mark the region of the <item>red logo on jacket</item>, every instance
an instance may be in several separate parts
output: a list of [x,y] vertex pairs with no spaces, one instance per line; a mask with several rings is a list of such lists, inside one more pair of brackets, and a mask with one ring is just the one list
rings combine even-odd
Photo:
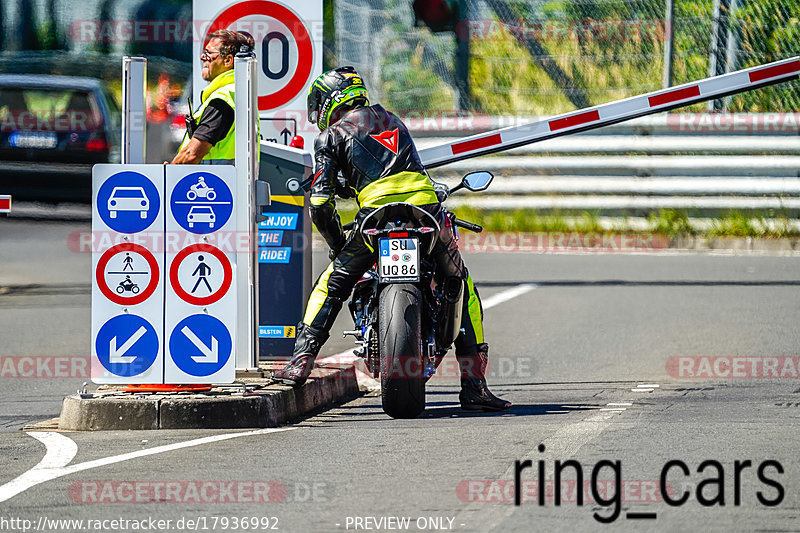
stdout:
[[397,128],[391,131],[385,131],[379,134],[373,135],[369,135],[374,139],[382,145],[394,153],[398,155],[398,130]]

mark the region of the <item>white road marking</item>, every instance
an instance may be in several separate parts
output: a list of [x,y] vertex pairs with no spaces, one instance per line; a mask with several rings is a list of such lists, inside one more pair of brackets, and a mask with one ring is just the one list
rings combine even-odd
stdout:
[[482,305],[485,310],[527,293],[537,288],[539,285],[532,283],[526,283],[498,293],[483,299]]
[[46,446],[46,456],[35,466],[8,483],[0,486],[0,504],[34,486],[54,479],[82,471],[142,457],[166,452],[240,437],[287,431],[297,429],[293,427],[287,428],[268,428],[250,431],[217,435],[190,440],[93,460],[67,466],[77,453],[77,447],[76,443],[64,435],[53,432],[27,432]]
[[[369,373],[364,359],[354,354],[352,348],[339,353],[321,358],[316,362],[320,363],[353,364],[356,368],[356,375],[360,390],[366,390],[373,391],[380,390],[380,382]],[[536,283],[524,283],[500,292],[482,300],[482,306],[484,311],[517,297],[527,293],[538,287]]]
[[621,402],[619,403],[608,403],[605,405],[610,406],[622,406],[626,407],[631,406],[634,404],[627,402]]

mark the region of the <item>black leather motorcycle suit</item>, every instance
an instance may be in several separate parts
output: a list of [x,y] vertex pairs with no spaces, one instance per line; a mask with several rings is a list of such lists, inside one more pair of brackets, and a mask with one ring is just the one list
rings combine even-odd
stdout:
[[346,239],[336,209],[334,197],[356,198],[360,208],[355,220],[358,224],[377,207],[394,202],[404,202],[419,206],[436,217],[440,224],[440,236],[431,256],[437,263],[436,275],[439,280],[453,275],[465,281],[466,293],[462,323],[465,332],[456,339],[456,354],[473,353],[477,344],[483,343],[482,310],[480,300],[458,250],[450,222],[443,214],[432,184],[426,174],[408,130],[399,118],[377,105],[353,109],[317,137],[315,144],[315,172],[311,188],[311,218],[335,255],[333,261],[318,279],[310,297],[303,320],[309,334],[316,332],[322,342],[326,338],[343,303],[349,296],[355,284],[375,262],[376,254],[367,247],[359,231],[352,231]]

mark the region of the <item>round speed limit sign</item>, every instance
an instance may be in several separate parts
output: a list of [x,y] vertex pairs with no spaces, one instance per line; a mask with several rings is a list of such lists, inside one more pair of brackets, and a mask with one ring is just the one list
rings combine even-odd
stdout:
[[[304,97],[317,63],[321,66],[320,45],[315,43],[313,23],[318,25],[317,31],[321,34],[321,1],[317,18],[302,16],[285,4],[267,0],[250,0],[225,6],[213,20],[205,35],[220,29],[228,29],[250,33],[255,41],[255,52],[258,59],[258,107],[261,112],[283,107],[299,96]],[[195,0],[195,10],[198,3],[207,5],[214,2],[199,2]]]

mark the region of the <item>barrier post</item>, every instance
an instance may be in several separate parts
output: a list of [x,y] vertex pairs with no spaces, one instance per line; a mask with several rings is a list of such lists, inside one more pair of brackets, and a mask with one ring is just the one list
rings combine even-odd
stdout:
[[[237,229],[237,236],[247,235],[247,239],[237,238],[237,253],[236,272],[238,299],[237,342],[235,353],[237,370],[257,370],[257,353],[256,346],[258,317],[258,299],[255,289],[258,284],[258,272],[255,265],[257,247],[254,240],[257,234],[256,225],[256,189],[255,182],[258,176],[258,155],[259,143],[257,123],[256,57],[251,53],[239,53],[235,58],[234,68],[236,105],[235,110],[236,135],[235,140],[236,200],[241,204],[246,202],[248,207],[238,210]],[[247,242],[247,250],[241,250],[242,242]]]
[[146,58],[124,56],[122,63],[122,98],[123,108],[122,112],[121,163],[126,164],[145,164],[146,128],[146,84],[147,62]]

